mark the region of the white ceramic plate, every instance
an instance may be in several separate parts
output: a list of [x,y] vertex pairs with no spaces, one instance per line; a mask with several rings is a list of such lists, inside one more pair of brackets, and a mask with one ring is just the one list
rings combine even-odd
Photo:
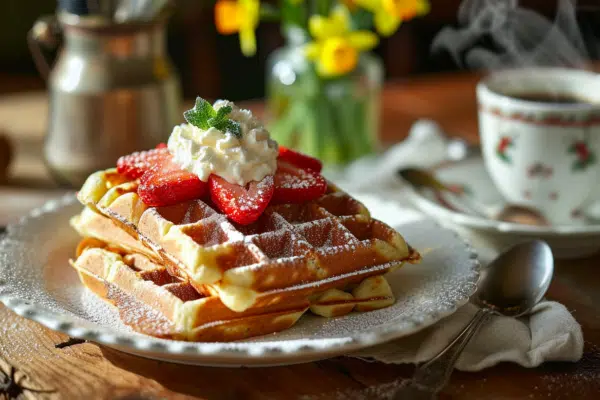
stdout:
[[[292,328],[283,332],[234,343],[192,343],[154,338],[135,333],[121,323],[115,310],[83,287],[68,262],[78,241],[78,237],[68,224],[69,217],[80,211],[81,206],[70,196],[61,200],[48,203],[17,224],[9,227],[6,237],[0,242],[0,300],[16,313],[74,337],[82,338],[137,355],[174,362],[218,366],[248,366],[293,364],[340,355],[413,333],[430,325],[450,314],[466,302],[475,289],[478,276],[479,264],[473,250],[455,233],[429,221],[405,225],[398,228],[411,244],[423,253],[423,262],[419,265],[410,265],[388,275],[398,301],[393,306],[368,313],[355,313],[332,320],[307,314]],[[361,200],[372,210],[375,217],[391,221],[403,211],[390,203],[368,196],[362,196]]]
[[[447,207],[430,190],[414,190],[409,188],[407,192],[412,203],[425,214],[438,220],[444,225],[451,226],[466,236],[475,238],[477,248],[483,247],[500,248],[525,240],[534,239],[542,239],[549,243],[556,257],[561,258],[575,258],[590,255],[600,250],[600,224],[588,224],[580,226],[572,225],[567,225],[543,227],[504,222],[482,218],[457,211]],[[495,206],[502,205],[504,201],[501,195],[493,184],[486,170],[480,153],[476,150],[472,155],[465,159],[453,162],[446,162],[433,169],[437,177],[446,184],[452,184],[462,186],[481,203]]]

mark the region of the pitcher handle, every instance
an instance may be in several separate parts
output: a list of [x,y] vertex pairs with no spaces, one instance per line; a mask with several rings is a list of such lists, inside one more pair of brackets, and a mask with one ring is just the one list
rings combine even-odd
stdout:
[[51,63],[44,53],[42,45],[50,49],[56,49],[60,43],[61,31],[57,18],[53,15],[48,15],[39,18],[28,32],[27,37],[28,46],[37,69],[44,79],[47,80],[51,70]]

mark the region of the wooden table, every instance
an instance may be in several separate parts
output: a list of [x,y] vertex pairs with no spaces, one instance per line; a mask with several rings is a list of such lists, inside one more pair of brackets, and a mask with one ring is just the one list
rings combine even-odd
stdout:
[[[334,398],[345,399],[369,398],[374,393],[386,394],[389,388],[411,375],[414,366],[371,363],[344,357],[296,366],[252,369],[225,369],[185,366],[149,360],[125,354],[91,343],[72,344],[65,335],[54,332],[16,315],[0,305],[0,369],[6,373],[15,367],[17,381],[26,387],[54,391],[45,395],[24,391],[23,398],[108,399],[155,399],[159,398],[254,399]],[[450,384],[439,397],[450,399],[571,399],[600,398],[600,297],[600,255],[583,260],[557,262],[556,275],[549,291],[549,297],[566,305],[582,325],[586,342],[584,358],[578,363],[549,363],[537,369],[525,369],[512,364],[503,364],[478,373],[454,372]],[[478,75],[462,74],[422,78],[388,85],[384,94],[383,130],[382,137],[388,143],[402,138],[414,120],[423,116],[437,120],[448,133],[476,141],[476,112],[474,90]],[[17,139],[32,144],[40,138],[44,122],[15,120],[13,110],[25,107],[44,110],[44,98],[39,95],[8,99],[0,100],[0,129],[8,129]],[[43,178],[32,176],[36,167],[25,160],[33,162],[32,147],[23,145],[24,153],[19,155],[18,171],[26,177],[23,182],[44,182]],[[11,386],[10,392],[14,395],[20,393],[18,386]],[[13,194],[24,189],[12,188]],[[15,101],[21,102],[17,108]]]

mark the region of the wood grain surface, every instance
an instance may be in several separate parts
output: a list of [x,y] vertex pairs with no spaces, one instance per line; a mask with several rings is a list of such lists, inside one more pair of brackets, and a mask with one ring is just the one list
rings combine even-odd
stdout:
[[[0,304],[0,391],[6,398],[43,399],[387,399],[393,388],[412,375],[413,365],[388,365],[344,357],[294,366],[265,368],[213,368],[178,365],[136,357],[88,342],[80,343],[16,315]],[[585,340],[585,355],[578,363],[547,363],[539,368],[527,369],[511,364],[504,364],[476,373],[455,372],[448,387],[440,395],[440,399],[600,399],[600,278],[600,255],[585,259],[558,262],[548,297],[566,305],[582,326]],[[478,75],[462,74],[426,78],[389,84],[384,93],[382,140],[387,143],[400,140],[415,120],[422,117],[435,119],[450,134],[476,141],[476,112],[474,90]],[[39,120],[32,122],[33,126],[20,121],[8,121],[11,111],[27,105],[44,112],[44,95],[19,95],[20,107],[6,98],[0,100],[0,129],[21,133],[12,136],[33,143],[41,137]],[[21,156],[21,172],[35,169],[26,165],[27,154]],[[13,367],[16,383],[9,380]],[[260,111],[260,104],[254,103],[252,107]],[[33,181],[44,179],[32,174]],[[39,393],[24,388],[51,392]]]

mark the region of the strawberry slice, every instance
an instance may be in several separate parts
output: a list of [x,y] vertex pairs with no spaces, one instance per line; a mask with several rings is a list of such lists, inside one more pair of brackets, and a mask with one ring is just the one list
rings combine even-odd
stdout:
[[296,166],[279,160],[276,173],[274,179],[275,189],[272,200],[273,203],[303,203],[315,200],[321,197],[327,191],[327,182],[320,173],[307,169],[299,168]]
[[245,225],[249,224],[257,220],[264,211],[271,199],[274,191],[273,176],[267,176],[259,182],[253,181],[244,187],[239,185],[230,183],[221,177],[216,175],[211,175],[209,179],[210,194],[212,200],[222,212],[226,214],[229,219],[240,224]]
[[162,162],[146,172],[141,178],[138,188],[138,194],[144,203],[149,206],[167,206],[195,199],[201,198],[206,194],[208,186],[206,182],[201,181],[198,176],[188,171],[181,169],[180,166],[174,163],[171,158],[162,159]]
[[158,165],[159,165],[170,159],[171,155],[165,145],[163,148],[160,144],[156,149],[146,151],[136,152],[119,158],[117,162],[117,172],[124,175],[130,179],[139,179],[144,173]]
[[279,152],[278,159],[288,163],[296,166],[300,168],[307,169],[318,172],[321,172],[322,168],[322,164],[320,160],[316,158],[307,155],[285,147],[280,145],[279,146]]

